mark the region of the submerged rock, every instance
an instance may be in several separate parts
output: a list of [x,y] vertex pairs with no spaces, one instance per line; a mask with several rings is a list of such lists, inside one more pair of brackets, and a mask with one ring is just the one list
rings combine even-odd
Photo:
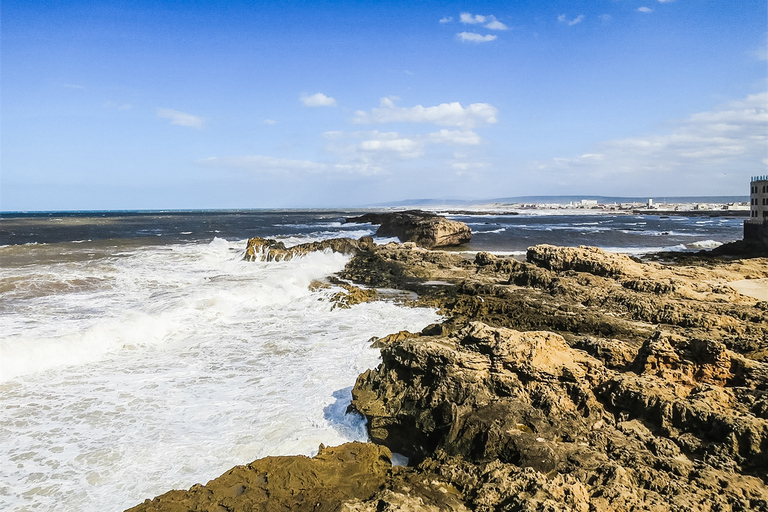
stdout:
[[347,218],[345,222],[380,224],[375,236],[384,237],[397,237],[402,242],[413,242],[422,247],[429,248],[456,246],[469,242],[472,236],[471,230],[465,223],[447,219],[439,215],[419,210],[411,210],[402,212],[370,213],[357,217]]

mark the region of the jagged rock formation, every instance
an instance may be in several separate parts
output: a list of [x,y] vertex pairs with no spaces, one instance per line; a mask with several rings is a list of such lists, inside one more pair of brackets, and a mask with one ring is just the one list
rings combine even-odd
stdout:
[[[510,500],[520,500],[519,491],[542,493],[543,502],[529,510],[550,510],[543,505],[556,498],[563,510],[649,510],[673,508],[696,510],[768,510],[768,470],[768,415],[761,409],[756,415],[754,403],[764,399],[768,365],[748,360],[719,346],[697,347],[677,352],[668,338],[655,335],[643,345],[629,371],[612,370],[586,352],[569,347],[564,338],[549,332],[521,332],[473,322],[446,337],[417,337],[391,342],[382,349],[383,365],[360,376],[353,391],[353,405],[367,416],[372,439],[446,474],[463,493],[470,507],[480,510],[506,510]],[[489,505],[487,491],[477,476],[491,469],[500,477]],[[739,401],[738,394],[750,394],[750,401]]]
[[[768,279],[768,260],[689,259],[687,265],[648,262],[591,248],[531,247],[525,262],[481,252],[473,257],[428,250],[411,243],[377,246],[368,242],[332,245],[355,255],[338,277],[366,287],[359,287],[340,281],[346,291],[333,299],[338,307],[381,297],[373,288],[395,288],[419,294],[412,304],[439,308],[446,319],[417,333],[399,332],[375,341],[382,351],[382,365],[359,376],[353,391],[353,407],[367,417],[373,444],[322,448],[318,457],[271,457],[231,471],[206,485],[169,493],[132,509],[137,511],[228,510],[439,511],[707,511],[768,510],[768,303],[742,294],[728,283]],[[389,449],[411,457],[410,467],[389,467]],[[273,250],[256,241],[252,255],[268,255]],[[303,254],[304,248],[274,255]]]
[[296,256],[306,255],[311,252],[328,250],[346,254],[353,254],[362,249],[372,249],[374,244],[372,238],[364,237],[359,240],[344,238],[338,238],[296,245],[288,248],[282,242],[272,239],[267,239],[255,237],[248,240],[245,256],[245,260],[252,261],[258,260],[265,261],[278,261],[289,260]]
[[456,246],[469,242],[472,236],[471,229],[464,223],[447,219],[439,215],[418,210],[411,210],[402,212],[370,213],[357,217],[347,218],[345,222],[380,224],[375,236],[386,237],[397,237],[402,242],[413,242],[422,247],[429,248]]

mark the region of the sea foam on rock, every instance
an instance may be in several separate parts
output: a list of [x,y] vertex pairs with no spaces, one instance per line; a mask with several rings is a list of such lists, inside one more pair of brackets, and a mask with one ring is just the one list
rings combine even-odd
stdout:
[[[369,287],[397,288],[418,293],[417,304],[439,308],[446,320],[417,333],[401,332],[376,341],[382,352],[382,365],[359,376],[353,390],[352,408],[366,416],[373,444],[320,450],[320,462],[304,458],[267,458],[240,469],[236,480],[218,480],[151,500],[134,510],[313,510],[380,511],[384,510],[573,511],[768,511],[768,309],[763,302],[739,293],[727,283],[768,277],[768,259],[702,261],[684,266],[651,263],[590,248],[531,247],[525,262],[479,252],[472,261],[462,255],[428,250],[413,244],[366,245],[358,248],[340,277]],[[269,480],[282,489],[265,501],[233,502],[239,496],[263,496]],[[391,467],[388,450],[409,456],[411,467]],[[352,491],[347,478],[361,482]],[[274,464],[271,474],[259,464]]]

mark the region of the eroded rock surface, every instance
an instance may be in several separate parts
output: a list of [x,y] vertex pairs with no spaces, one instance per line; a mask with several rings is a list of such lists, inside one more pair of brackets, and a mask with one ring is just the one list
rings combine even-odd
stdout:
[[369,223],[381,225],[375,234],[380,237],[397,237],[402,242],[413,242],[422,247],[429,248],[456,246],[469,242],[472,236],[471,230],[465,223],[448,219],[436,214],[419,210],[410,210],[402,212],[370,213],[357,217],[345,219],[347,222],[364,223]]
[[[359,376],[353,391],[354,407],[367,417],[373,445],[349,444],[321,450],[317,457],[271,457],[234,469],[208,484],[166,494],[132,509],[144,511],[243,511],[247,510],[432,511],[768,511],[768,303],[740,293],[728,283],[768,278],[768,258],[743,259],[691,258],[668,264],[640,260],[591,248],[531,247],[525,262],[481,252],[473,257],[424,249],[415,243],[375,245],[370,241],[334,242],[290,249],[258,240],[249,246],[251,258],[281,259],[312,250],[341,250],[355,255],[335,282],[344,288],[329,307],[344,307],[384,297],[376,288],[404,290],[418,296],[410,303],[439,308],[446,319],[417,333],[402,331],[375,341],[382,351],[382,365]],[[410,467],[391,467],[389,449],[411,457]]]
[[360,376],[353,391],[353,405],[367,416],[372,440],[404,454],[445,476],[462,491],[469,507],[479,510],[572,510],[768,510],[768,419],[735,395],[743,393],[758,401],[765,398],[766,363],[744,362],[743,357],[719,347],[690,352],[676,352],[668,340],[653,336],[637,355],[636,372],[612,370],[586,352],[571,348],[561,336],[548,332],[522,332],[473,322],[445,337],[420,336],[390,342],[382,348],[383,365]]

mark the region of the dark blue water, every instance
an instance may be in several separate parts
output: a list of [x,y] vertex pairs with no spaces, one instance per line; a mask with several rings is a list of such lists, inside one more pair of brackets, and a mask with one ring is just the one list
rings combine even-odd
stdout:
[[[297,243],[303,239],[322,239],[334,236],[358,238],[375,232],[376,226],[345,223],[345,218],[361,214],[365,210],[248,210],[242,211],[141,212],[69,212],[6,214],[0,215],[0,245],[13,245],[33,243],[88,242],[119,240],[155,245],[208,242],[214,238],[241,240],[254,236],[285,238]],[[473,241],[459,249],[473,251],[520,252],[533,245],[543,243],[567,246],[591,245],[606,249],[639,254],[664,250],[692,251],[711,248],[722,243],[742,239],[743,219],[736,217],[634,215],[614,214],[559,214],[559,212],[513,215],[462,215],[449,217],[467,223],[473,231]]]

